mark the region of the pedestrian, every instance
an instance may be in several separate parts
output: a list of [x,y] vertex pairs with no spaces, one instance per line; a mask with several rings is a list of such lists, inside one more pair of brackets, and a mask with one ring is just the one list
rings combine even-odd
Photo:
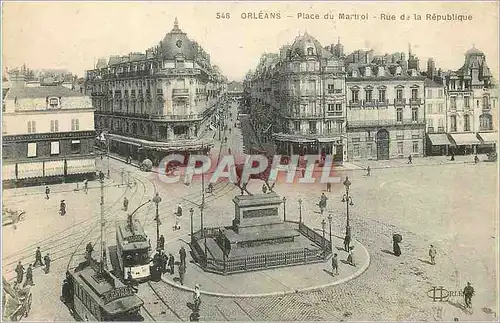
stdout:
[[48,252],[44,258],[45,268],[45,272],[46,274],[49,273],[50,269],[50,265],[51,261]]
[[201,295],[200,286],[199,284],[195,284],[195,287],[193,293],[193,304],[194,306],[193,311],[194,311],[198,312],[201,304]]
[[454,152],[451,153],[451,157],[450,161],[455,161],[455,157]]
[[348,252],[349,252],[350,248],[350,246],[351,238],[349,234],[346,234],[344,240],[344,250]]
[[84,181],[84,189],[86,195],[88,192],[88,181],[86,178]]
[[178,204],[177,211],[177,216],[180,216],[178,217],[182,216],[183,210],[182,205],[180,204]]
[[185,248],[184,250],[184,246],[181,246],[181,247],[179,251],[180,263],[184,265],[185,265],[186,253]]
[[50,196],[50,189],[48,185],[47,187],[46,185],[45,190],[46,199],[49,199],[50,198],[49,194]]
[[367,172],[366,176],[370,176],[371,174],[371,170],[370,166],[367,166],[367,170],[366,168]]
[[225,143],[227,143],[227,137],[224,138]]
[[228,148],[228,154],[231,155],[231,150],[232,149]]
[[181,284],[182,285],[183,285],[186,269],[185,265],[181,262],[179,265],[179,280]]
[[17,265],[15,271],[17,275],[16,276],[17,280],[17,284],[21,284],[23,280],[24,270],[24,268],[20,260]]
[[262,190],[263,194],[266,194],[267,192],[267,187],[264,183],[262,186]]
[[35,253],[35,261],[33,265],[35,267],[44,265],[43,264],[42,260],[42,256],[41,252],[40,247],[37,247],[37,249]]
[[163,235],[161,235],[159,239],[159,241],[158,245],[159,249],[164,250],[164,247],[165,239]]
[[408,164],[412,164],[412,156],[411,153],[408,157]]
[[170,274],[173,275],[174,273],[175,260],[173,255],[171,253],[169,254],[168,265],[170,270]]
[[429,254],[432,266],[433,265],[435,265],[435,257],[437,253],[435,247],[432,245],[430,245]]
[[327,192],[331,192],[331,183],[327,183],[326,185],[327,189]]
[[60,215],[63,216],[66,214],[66,207],[65,200],[61,200],[60,205]]
[[470,282],[467,282],[467,286],[465,287],[463,291],[465,302],[466,307],[469,308],[471,307],[471,301],[472,297],[474,294],[474,288],[472,287]]
[[174,230],[174,231],[179,230],[180,230],[179,217],[180,216],[176,216],[175,219]]
[[23,287],[30,285],[30,286],[34,285],[33,282],[33,277],[32,264],[29,264],[29,265],[26,271],[26,279],[23,285]]
[[89,242],[86,247],[86,257],[89,261],[91,259],[93,250],[93,246],[91,242]]
[[125,197],[124,196],[123,205],[123,210],[126,211],[128,210],[129,200]]
[[477,164],[479,161],[479,159],[477,155],[475,155],[474,160],[474,164]]
[[349,249],[348,256],[346,260],[347,263],[353,266],[355,266],[355,264],[353,258],[353,247],[350,247]]
[[332,258],[332,273],[335,273],[333,274],[338,275],[338,262],[337,253],[335,253]]
[[325,194],[323,192],[322,195],[321,194],[319,205],[321,214],[323,214],[327,204],[327,198]]
[[166,255],[163,251],[164,250],[160,250],[160,255],[161,273],[164,274],[168,271],[166,269],[168,261],[168,257]]

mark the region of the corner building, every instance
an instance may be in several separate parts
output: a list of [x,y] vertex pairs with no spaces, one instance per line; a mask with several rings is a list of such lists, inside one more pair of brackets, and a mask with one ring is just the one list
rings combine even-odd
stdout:
[[348,144],[347,151],[349,160],[381,160],[411,156],[424,156],[425,133],[424,86],[425,77],[419,73],[418,59],[410,53],[407,62],[404,53],[374,55],[372,50],[367,51],[359,50],[347,56],[346,61],[347,75],[346,79],[347,95],[347,128]]
[[190,40],[180,28],[176,19],[173,28],[158,45],[142,53],[132,53],[127,56],[111,56],[108,61],[100,59],[96,68],[87,72],[86,91],[90,93],[96,110],[96,127],[99,132],[107,133],[111,151],[140,161],[149,157],[156,165],[168,153],[178,153],[183,154],[207,152],[213,144],[211,132],[217,124],[217,111],[220,106],[227,81],[218,68],[210,63],[210,57],[197,42]]

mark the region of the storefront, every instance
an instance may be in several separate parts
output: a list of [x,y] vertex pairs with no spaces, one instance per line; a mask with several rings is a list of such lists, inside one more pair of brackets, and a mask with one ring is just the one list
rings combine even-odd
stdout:
[[91,174],[95,175],[96,171],[96,164],[95,159],[72,159],[66,161],[67,165],[66,166],[67,171],[67,175]]
[[56,160],[52,161],[45,161],[44,164],[44,176],[48,177],[53,176],[64,176],[64,160]]
[[21,163],[17,164],[18,171],[17,172],[17,179],[21,180],[22,179],[27,179],[43,177],[44,168],[44,164],[41,160],[40,162],[25,163]]
[[2,167],[2,180],[4,181],[15,180],[16,178],[16,164],[3,164]]
[[496,151],[496,145],[498,141],[498,132],[479,132],[478,135],[479,138],[481,143],[478,147],[478,153],[489,153],[495,151]]
[[442,133],[437,133],[435,134],[427,134],[427,155],[430,156],[439,156],[439,155],[443,156],[448,155],[450,145],[452,145],[448,136],[448,134]]
[[475,154],[478,146],[481,142],[477,137],[476,133],[456,133],[450,134],[452,141],[452,146],[453,154],[458,155],[462,155]]

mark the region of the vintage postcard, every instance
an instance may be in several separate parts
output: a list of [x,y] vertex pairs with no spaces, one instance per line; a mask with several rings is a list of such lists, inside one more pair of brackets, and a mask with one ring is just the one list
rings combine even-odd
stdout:
[[424,2],[275,1],[153,2],[30,2],[2,1],[2,320],[55,321],[499,321],[498,151],[499,9],[498,1]]

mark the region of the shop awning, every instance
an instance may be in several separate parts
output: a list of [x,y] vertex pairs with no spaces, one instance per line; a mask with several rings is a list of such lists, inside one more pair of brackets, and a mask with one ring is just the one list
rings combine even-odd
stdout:
[[34,178],[39,177],[43,177],[43,162],[39,161],[41,162],[25,163],[19,163],[18,166],[18,179]]
[[73,174],[77,174],[94,173],[96,170],[95,159],[76,159],[74,160],[67,160],[67,173],[68,175]]
[[145,141],[143,140],[134,138],[124,137],[126,136],[114,135],[115,134],[111,135],[111,134],[107,137],[111,140],[114,140],[120,142],[136,146],[141,146],[141,141]]
[[466,145],[473,145],[480,144],[480,142],[475,133],[460,133],[458,134],[452,134],[450,135],[457,146]]
[[53,176],[64,175],[64,161],[62,160],[57,160],[55,161],[45,161],[44,166],[44,175],[47,176]]
[[16,165],[14,164],[5,164],[3,165],[2,166],[2,180],[11,180],[16,179],[16,175],[15,170]]
[[433,146],[447,145],[451,145],[451,143],[449,139],[447,134],[427,134],[427,135]]
[[338,141],[342,139],[339,137],[337,138],[318,138],[317,141],[321,143],[337,142]]
[[481,133],[480,131],[479,136],[483,144],[493,144],[498,142],[498,133],[496,132],[485,132]]

